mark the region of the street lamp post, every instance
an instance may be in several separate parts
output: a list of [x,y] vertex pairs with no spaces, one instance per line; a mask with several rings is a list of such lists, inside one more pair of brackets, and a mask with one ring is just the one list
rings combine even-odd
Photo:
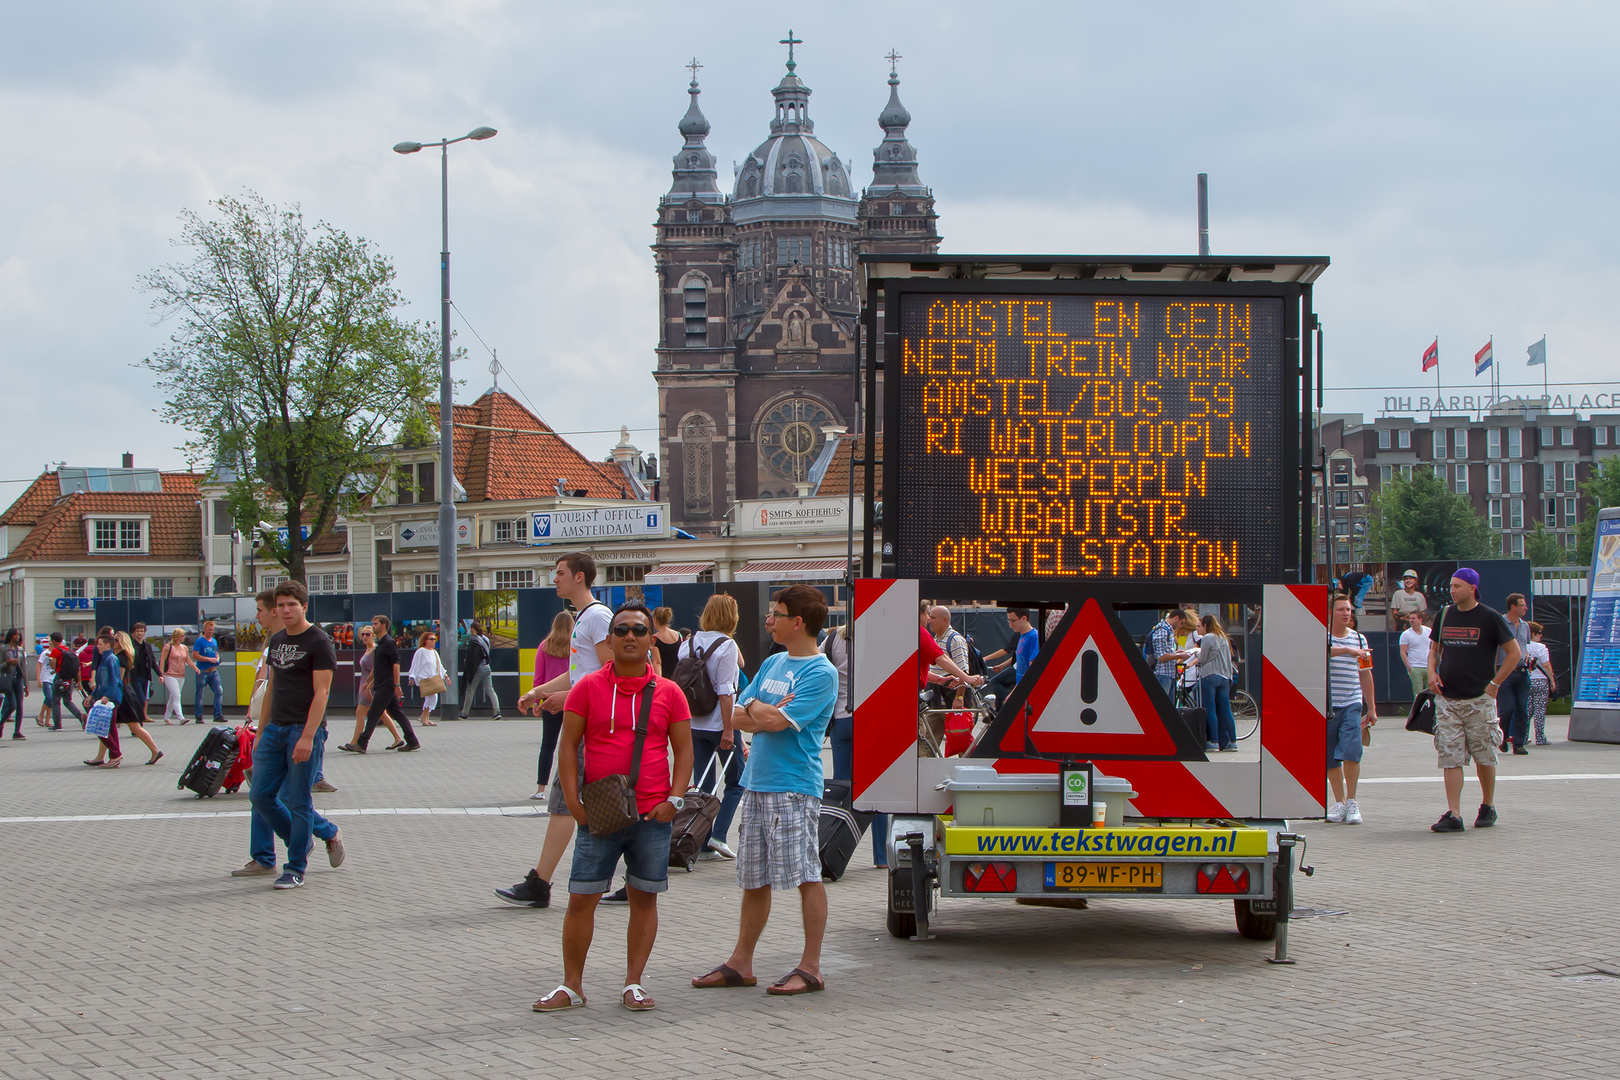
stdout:
[[[401,155],[419,152],[425,144],[441,146],[441,207],[442,229],[441,260],[441,348],[439,506],[439,569],[440,619],[439,648],[446,672],[455,670],[459,637],[459,621],[457,609],[457,551],[455,529],[453,435],[453,406],[451,371],[450,290],[450,257],[448,239],[448,145],[468,140],[482,141],[497,135],[496,129],[481,125],[460,138],[443,138],[436,143],[400,142],[392,148]],[[443,701],[446,705],[459,705],[459,688],[454,678],[447,678]]]

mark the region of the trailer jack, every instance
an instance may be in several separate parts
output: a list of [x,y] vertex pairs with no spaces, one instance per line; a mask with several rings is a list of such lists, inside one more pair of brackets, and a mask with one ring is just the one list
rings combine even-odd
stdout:
[[[1304,846],[1306,842],[1304,835],[1281,831],[1277,836],[1279,854],[1274,873],[1274,894],[1277,911],[1277,927],[1274,942],[1274,955],[1265,959],[1269,964],[1292,965],[1296,962],[1288,956],[1288,928],[1293,907],[1293,860],[1292,849],[1297,844]],[[1314,868],[1302,863],[1300,869],[1308,877],[1314,875]]]
[[932,890],[924,857],[924,834],[920,832],[911,832],[900,838],[906,842],[911,854],[911,875],[915,932],[912,941],[932,940],[933,936],[929,931],[928,918],[932,897]]

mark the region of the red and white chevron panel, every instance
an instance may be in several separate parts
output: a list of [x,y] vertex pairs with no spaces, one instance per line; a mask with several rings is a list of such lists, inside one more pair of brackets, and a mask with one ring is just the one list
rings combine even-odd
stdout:
[[1264,587],[1262,622],[1263,651],[1261,749],[1261,817],[1274,818],[1323,816],[1326,809],[1326,737],[1327,637],[1329,588],[1324,585],[1268,585]]
[[856,808],[874,812],[919,812],[917,732],[918,690],[917,684],[919,583],[913,579],[858,579],[854,586],[853,663],[854,719],[853,792]]

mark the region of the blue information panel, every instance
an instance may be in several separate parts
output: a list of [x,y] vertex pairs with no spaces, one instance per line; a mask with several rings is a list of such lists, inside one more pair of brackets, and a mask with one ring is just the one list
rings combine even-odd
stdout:
[[1620,516],[1605,516],[1596,522],[1593,563],[1589,581],[1588,610],[1574,694],[1574,705],[1613,709],[1620,708]]

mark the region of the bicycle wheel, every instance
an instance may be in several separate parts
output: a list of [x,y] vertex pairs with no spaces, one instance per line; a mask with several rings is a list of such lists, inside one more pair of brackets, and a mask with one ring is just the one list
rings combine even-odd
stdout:
[[1254,698],[1244,691],[1234,690],[1231,694],[1231,707],[1235,724],[1236,736],[1240,741],[1251,737],[1258,729],[1260,721],[1259,708]]

